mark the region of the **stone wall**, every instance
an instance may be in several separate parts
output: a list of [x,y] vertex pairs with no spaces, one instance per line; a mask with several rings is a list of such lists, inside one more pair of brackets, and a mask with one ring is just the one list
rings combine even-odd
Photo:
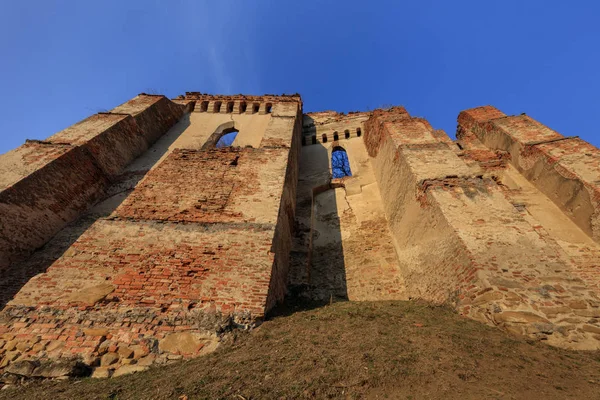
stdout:
[[[29,141],[21,147],[0,156],[0,270],[7,268],[12,263],[22,259],[47,242],[52,236],[102,197],[107,186],[122,171],[124,167],[148,148],[160,135],[164,133],[182,117],[185,107],[171,102],[163,96],[140,95],[110,112],[96,114],[42,141]],[[143,122],[150,119],[156,120],[156,125]]]
[[[496,145],[500,140],[497,131],[488,130],[475,133],[465,128],[470,122],[490,117],[505,120],[499,111],[489,107],[461,113],[458,146],[443,139],[419,119],[412,118],[402,109],[375,111],[372,118],[365,123],[365,140],[382,192],[382,197],[396,245],[407,291],[410,296],[438,302],[453,302],[464,315],[521,334],[525,334],[561,347],[584,349],[600,348],[599,324],[600,310],[597,276],[592,272],[600,257],[600,248],[570,220],[559,218],[562,214],[537,187],[536,176],[513,166],[522,156],[517,145],[502,137],[506,145]],[[512,137],[520,137],[536,146],[541,134],[557,137],[539,124],[522,117],[515,117],[518,122],[510,124]]]
[[428,196],[432,190],[449,190],[463,179],[465,186],[473,175],[470,170],[445,143],[439,141],[421,120],[411,118],[405,109],[399,107],[384,111],[376,111],[373,116],[365,125],[366,134],[364,138],[381,191],[383,203],[399,257],[408,295],[414,298],[423,298],[434,301],[445,301],[456,293],[457,289],[469,282],[474,272],[467,253],[458,239],[452,226],[448,223],[439,209],[428,206]]
[[[507,116],[489,105],[460,113],[456,143],[422,118],[411,117],[403,107],[347,115],[329,111],[303,115],[300,96],[219,96],[190,92],[174,100],[142,94],[107,113],[97,114],[42,141],[32,141],[0,157],[0,305],[0,371],[8,372],[26,362],[32,375],[47,373],[47,361],[73,357],[100,377],[146,369],[150,365],[213,351],[226,330],[256,326],[286,294],[324,302],[334,299],[383,300],[417,298],[454,304],[463,315],[559,346],[580,349],[600,349],[600,287],[597,271],[600,249],[598,242],[598,149],[576,138],[566,138],[526,116]],[[331,154],[335,148],[345,149],[353,175],[332,180]],[[240,130],[231,148],[212,148],[223,131]]]
[[[136,366],[142,370],[154,362],[162,363],[184,356],[194,356],[215,348],[220,334],[235,327],[247,328],[258,323],[285,294],[296,192],[301,128],[301,103],[285,101],[280,104],[269,97],[271,113],[239,116],[240,140],[255,144],[208,150],[202,145],[223,122],[212,113],[200,112],[185,115],[150,148],[148,143],[156,137],[156,130],[169,123],[169,105],[162,96],[144,96],[114,109],[132,115],[106,114],[120,123],[152,127],[147,135],[138,134],[141,130],[113,135],[109,127],[100,143],[110,144],[117,157],[146,150],[119,174],[112,174],[105,198],[80,219],[64,229],[42,249],[13,269],[9,296],[0,296],[8,304],[0,315],[0,354],[3,368],[28,359],[41,360],[76,357],[94,369],[95,376],[117,375]],[[89,137],[106,127],[93,118],[80,123],[88,129],[72,129],[57,137],[85,143],[91,149]],[[192,111],[194,100],[183,98],[175,107]],[[154,115],[143,107],[149,104],[160,108]]]
[[488,149],[506,151],[510,156],[511,163],[542,192],[551,199],[582,229],[595,240],[600,242],[600,149],[576,137],[565,137],[525,115],[507,116],[490,106],[480,108],[463,111],[459,116],[459,129],[457,135],[459,139],[472,132]]
[[[403,280],[380,198],[379,189],[361,136],[356,136],[356,131],[363,132],[362,122],[368,118],[368,113],[339,114],[331,112],[305,114],[303,130],[305,142],[302,148],[297,198],[296,229],[292,254],[292,268],[289,279],[295,294],[317,301],[329,301],[333,299],[374,300],[406,299]],[[352,176],[332,180],[331,157],[334,148],[342,148],[348,155]],[[315,136],[316,132],[332,139],[325,142],[319,140],[314,143],[309,139]],[[344,131],[354,132],[346,136]]]

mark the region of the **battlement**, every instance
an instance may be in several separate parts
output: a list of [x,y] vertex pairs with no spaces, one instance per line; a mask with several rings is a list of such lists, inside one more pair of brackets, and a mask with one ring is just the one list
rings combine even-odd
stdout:
[[[292,95],[264,95],[260,96],[252,95],[219,95],[205,94],[198,92],[186,92],[186,94],[180,96],[175,100],[186,100],[195,102],[194,112],[200,112],[230,114],[269,114],[275,112],[286,110],[301,109],[302,105],[302,101],[300,95],[296,94]],[[297,104],[293,107],[291,104]]]
[[302,145],[308,145],[317,144],[349,139],[362,136],[364,122],[370,117],[371,113],[367,112],[352,112],[347,114],[339,113],[332,111],[324,111],[304,114],[303,119],[303,124]]

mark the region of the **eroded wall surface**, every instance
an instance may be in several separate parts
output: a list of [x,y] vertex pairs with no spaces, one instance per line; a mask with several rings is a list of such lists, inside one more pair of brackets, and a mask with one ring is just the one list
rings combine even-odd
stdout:
[[[29,366],[34,377],[48,371],[41,361],[75,357],[94,368],[95,376],[108,376],[214,350],[222,331],[253,326],[287,295],[325,302],[335,300],[384,300],[417,298],[454,304],[463,315],[562,347],[581,349],[600,349],[600,287],[597,273],[600,257],[598,240],[599,150],[575,137],[565,137],[526,116],[507,116],[489,105],[460,113],[456,142],[421,118],[411,117],[403,107],[345,114],[328,111],[303,115],[300,96],[219,96],[190,92],[171,101],[162,96],[141,95],[108,112],[95,115],[42,141],[32,141],[0,157],[0,360],[0,373],[21,360],[39,360]],[[332,151],[346,151],[352,175],[332,179]],[[231,148],[213,148],[222,133],[239,130]]]
[[[313,300],[326,301],[333,299],[374,300],[407,299],[404,284],[382,205],[378,186],[361,135],[364,128],[363,123],[368,117],[368,113],[356,113],[345,115],[329,112],[304,115],[304,145],[301,151],[296,220],[296,234],[292,255],[293,268],[290,274],[290,284],[301,295]],[[332,150],[342,148],[347,153],[352,176],[332,179],[331,164]]]
[[[143,152],[182,117],[186,105],[175,104],[163,96],[153,96],[142,94],[109,112],[96,114],[42,141],[32,140],[14,150],[0,156],[0,272],[12,263],[25,258],[34,250],[40,247],[68,223],[72,221],[102,197],[107,186],[115,180],[124,167]],[[156,121],[149,127],[148,120]]]
[[[178,357],[197,355],[214,348],[219,334],[234,327],[252,326],[284,296],[286,288],[301,140],[301,103],[299,97],[228,97],[234,105],[246,100],[263,105],[245,114],[237,107],[221,114],[212,109],[197,108],[208,97],[192,93],[174,101],[173,106],[188,110],[153,146],[139,146],[145,152],[112,178],[101,200],[79,219],[62,230],[44,247],[27,260],[10,266],[9,290],[0,296],[4,306],[0,319],[2,368],[27,358],[48,359],[78,356],[95,370],[96,376],[106,376],[137,364],[142,369],[153,363],[163,363]],[[231,147],[203,149],[203,144],[224,124],[240,131]],[[151,114],[139,111],[151,137],[158,138],[162,119],[151,122]],[[78,130],[76,124],[62,136],[82,141],[90,133]],[[115,108],[118,113],[133,112],[140,101]],[[120,119],[122,114],[111,114],[111,118]],[[117,160],[124,153],[116,151]]]
[[[505,137],[504,147],[500,146],[497,132],[492,129],[473,131],[470,119],[501,118],[503,126],[512,126],[512,136],[525,138],[537,148],[541,137],[558,138],[547,128],[522,116],[513,117],[517,122],[506,122],[503,114],[489,107],[464,112],[459,119],[459,144],[452,143],[419,119],[411,118],[404,109],[377,110],[365,126],[365,141],[381,190],[383,202],[396,246],[409,296],[442,302],[454,302],[462,314],[516,333],[529,335],[558,346],[583,349],[598,349],[599,309],[597,283],[592,272],[600,257],[597,245],[581,228],[577,217],[563,215],[545,192],[537,177],[545,170],[539,160],[528,165],[537,165],[536,173],[523,171],[523,159],[531,154],[531,148],[520,149]],[[553,186],[553,191],[567,190],[570,199],[577,199],[582,195],[567,189],[578,185]],[[552,198],[560,207],[562,194]],[[587,214],[593,221],[593,213]]]

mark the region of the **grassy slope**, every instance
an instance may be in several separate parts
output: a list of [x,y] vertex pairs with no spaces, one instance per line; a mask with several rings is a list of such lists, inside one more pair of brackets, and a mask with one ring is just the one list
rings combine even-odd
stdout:
[[26,398],[31,399],[177,399],[184,394],[190,398],[230,399],[299,398],[384,398],[417,399],[425,398],[468,399],[494,398],[503,399],[529,399],[600,398],[600,353],[567,351],[507,336],[500,331],[460,317],[447,308],[412,302],[385,302],[381,303],[343,303],[275,318],[251,333],[240,333],[232,342],[209,356],[154,369],[144,373],[108,380],[85,379],[75,382],[51,382],[0,392],[0,399]]

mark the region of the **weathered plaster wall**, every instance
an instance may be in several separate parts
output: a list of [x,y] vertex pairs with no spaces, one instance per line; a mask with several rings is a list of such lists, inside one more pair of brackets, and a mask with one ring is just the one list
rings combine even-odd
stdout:
[[600,240],[600,166],[600,150],[576,137],[565,137],[525,115],[515,116],[507,116],[490,106],[460,112],[459,118],[459,130],[457,134],[458,139],[472,133],[489,149],[506,151],[510,156],[511,163],[540,190],[551,199],[582,229],[596,241]]
[[[0,270],[25,257],[48,241],[52,236],[102,197],[107,186],[125,166],[144,151],[161,134],[166,132],[183,114],[185,106],[174,104],[162,96],[140,95],[108,113],[96,114],[52,136],[44,141],[31,141],[12,151],[0,156]],[[151,119],[155,121],[154,125],[146,122]]]
[[[340,130],[339,140],[302,146],[296,218],[297,232],[292,253],[293,267],[290,276],[290,283],[296,287],[303,287],[303,295],[321,301],[336,298],[355,300],[405,299],[406,297],[397,259],[381,203],[378,186],[375,180],[370,161],[361,138],[354,135],[347,139],[343,136],[344,128],[362,126],[356,115],[347,116],[328,112],[305,115],[304,138],[312,136],[315,123],[321,131],[334,132]],[[339,179],[331,179],[331,154],[335,147],[342,147],[348,155],[352,176]],[[311,120],[311,125],[306,125],[307,120]]]
[[353,138],[357,137],[361,137],[364,130],[364,123],[368,118],[371,113],[361,112],[355,112],[347,114],[342,114],[332,111],[323,111],[303,115],[303,144],[307,145],[319,143],[324,143]]
[[377,111],[365,125],[366,132],[365,141],[381,191],[383,203],[393,237],[409,296],[436,301],[443,301],[449,298],[473,272],[464,248],[457,239],[456,234],[439,209],[424,206],[429,188],[448,177],[460,177],[468,179],[472,173],[446,144],[439,141],[422,122],[411,118],[403,108],[394,108],[386,112]]
[[0,157],[0,176],[3,181],[0,196],[0,272],[41,246],[68,222],[74,219],[91,204],[98,199],[108,182],[107,178],[83,149],[66,145],[58,145],[30,142]]
[[[284,296],[286,287],[301,139],[301,102],[296,97],[278,106],[276,97],[269,97],[270,111],[239,115],[192,112],[185,115],[151,147],[119,174],[114,171],[105,197],[82,218],[61,231],[50,243],[27,260],[11,267],[10,279],[2,284],[7,289],[0,297],[7,304],[0,316],[0,353],[3,367],[13,361],[31,357],[44,359],[80,355],[104,377],[117,368],[139,362],[142,369],[152,362],[165,362],[170,356],[199,354],[215,345],[217,334],[234,326],[257,323]],[[163,104],[163,98],[154,96],[149,99],[136,99],[115,109],[132,115],[108,114],[110,121],[101,123],[92,117],[52,139],[78,141],[91,148],[90,142],[104,135],[98,143],[110,146],[117,160],[124,154],[138,154],[156,135],[152,129],[148,135],[139,135],[139,129],[112,135],[113,123],[132,123],[152,127],[161,126],[164,113],[155,113],[156,125],[151,122],[152,115],[143,109],[143,104]],[[201,150],[204,143],[223,121],[239,122],[240,134],[231,148]],[[196,103],[193,99],[177,99],[179,109],[191,111]],[[97,366],[105,352],[115,359],[115,364]]]
[[[584,349],[600,348],[599,324],[593,317],[599,315],[597,280],[593,277],[591,265],[600,259],[600,252],[582,232],[568,220],[556,216],[557,211],[547,207],[549,200],[515,170],[507,166],[505,152],[485,148],[477,139],[464,133],[460,137],[461,149],[445,141],[435,143],[439,137],[419,121],[411,118],[401,108],[378,112],[365,124],[366,132],[365,140],[382,192],[382,197],[396,245],[409,295],[435,301],[454,301],[462,313],[476,319],[521,334],[526,334],[559,346]],[[484,109],[474,114],[480,118],[496,110]],[[543,201],[545,212],[537,205]]]

